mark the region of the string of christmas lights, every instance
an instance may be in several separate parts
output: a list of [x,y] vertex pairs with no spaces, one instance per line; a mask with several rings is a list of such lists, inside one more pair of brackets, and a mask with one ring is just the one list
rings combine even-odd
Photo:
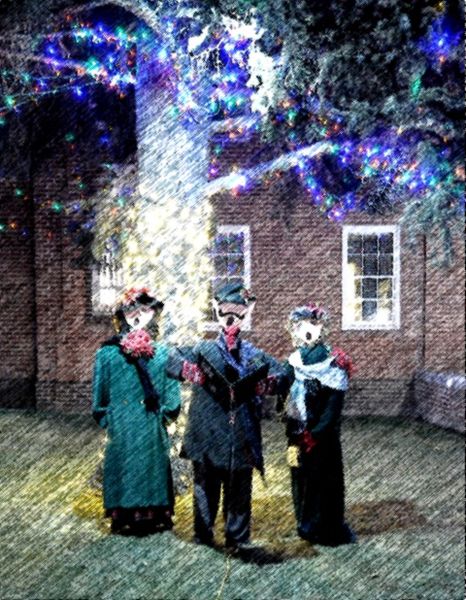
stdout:
[[[149,29],[127,30],[121,27],[111,30],[102,25],[82,22],[71,23],[68,29],[51,33],[36,40],[34,60],[40,61],[42,74],[24,71],[20,76],[26,91],[4,95],[4,104],[0,111],[0,127],[6,123],[8,111],[17,110],[30,100],[38,101],[41,97],[70,91],[78,99],[84,99],[89,87],[100,84],[121,91],[123,98],[126,87],[136,84],[136,47],[144,42],[151,50],[146,57],[142,51],[140,60],[152,60],[154,55],[174,88],[176,102],[172,109],[186,124],[199,123],[200,118],[225,119],[249,113],[254,89],[248,86],[252,39],[219,31],[192,52],[193,58],[187,59],[188,53],[183,51],[189,42],[177,46],[182,36],[175,21],[166,21],[165,28],[168,34],[166,39],[160,41]],[[290,96],[280,103],[272,118],[273,125],[287,129],[285,136],[291,149],[300,151],[301,137],[298,132],[305,122],[307,135],[332,142],[332,154],[342,169],[350,169],[359,182],[371,180],[380,188],[389,190],[392,198],[423,195],[454,179],[455,175],[445,150],[434,155],[417,158],[417,144],[412,144],[395,133],[384,133],[380,138],[352,141],[343,139],[345,120],[329,107],[322,106],[311,91],[305,98]],[[320,167],[317,161],[302,159],[295,167],[314,204],[334,220],[341,220],[347,212],[361,207],[363,200],[355,189],[336,194],[331,192],[319,176]],[[440,69],[458,49],[460,35],[446,31],[440,18],[431,28],[428,36],[420,42],[420,47]],[[236,194],[241,193],[263,177],[265,171],[258,167],[252,177],[240,172],[231,174],[226,187]],[[207,176],[212,180],[219,176],[218,158],[222,151],[222,144],[216,144]],[[258,128],[257,123],[228,133],[224,143],[229,143]],[[422,87],[421,77],[415,77],[412,86],[413,99],[418,96]],[[15,221],[11,224],[0,223],[0,231],[23,231]],[[14,76],[14,70],[5,69],[1,74],[3,82]],[[201,85],[201,81],[207,70],[209,86]]]

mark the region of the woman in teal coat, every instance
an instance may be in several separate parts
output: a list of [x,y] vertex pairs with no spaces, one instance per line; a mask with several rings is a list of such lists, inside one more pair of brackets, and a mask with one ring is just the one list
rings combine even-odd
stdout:
[[151,334],[157,331],[156,319],[164,305],[155,299],[146,288],[129,290],[115,314],[115,321],[119,334],[102,345],[96,353],[93,387],[93,415],[99,425],[107,430],[107,441],[105,450],[103,491],[105,514],[112,519],[112,531],[120,533],[127,530],[131,533],[141,534],[171,528],[174,501],[169,454],[169,440],[166,428],[178,415],[180,408],[179,383],[164,374],[169,350],[163,344],[155,343]]

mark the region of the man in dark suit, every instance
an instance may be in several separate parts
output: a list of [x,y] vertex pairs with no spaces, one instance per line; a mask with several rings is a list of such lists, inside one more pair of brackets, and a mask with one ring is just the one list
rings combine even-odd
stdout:
[[264,473],[260,425],[262,397],[265,393],[283,393],[286,386],[286,376],[280,364],[262,351],[240,337],[241,327],[254,305],[255,299],[240,283],[230,283],[220,288],[214,298],[214,306],[221,332],[216,340],[202,341],[190,348],[183,348],[172,353],[168,368],[169,376],[194,384],[181,455],[193,461],[194,481],[194,526],[196,543],[213,545],[213,529],[218,510],[221,490],[223,488],[226,546],[235,548],[247,547],[250,541],[252,478],[253,467]]

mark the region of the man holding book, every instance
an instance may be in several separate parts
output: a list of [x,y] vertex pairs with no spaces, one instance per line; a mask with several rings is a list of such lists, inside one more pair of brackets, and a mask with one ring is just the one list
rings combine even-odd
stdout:
[[181,348],[171,354],[168,367],[168,376],[193,383],[193,391],[181,455],[193,461],[194,483],[194,526],[196,543],[213,545],[213,529],[218,510],[221,490],[223,486],[223,509],[225,520],[225,540],[228,547],[241,549],[249,545],[253,467],[264,473],[260,425],[262,397],[265,393],[283,394],[287,387],[285,371],[278,362],[240,336],[242,323],[254,307],[255,299],[240,283],[229,283],[217,291],[213,303],[220,329],[217,340],[204,340],[190,348]]

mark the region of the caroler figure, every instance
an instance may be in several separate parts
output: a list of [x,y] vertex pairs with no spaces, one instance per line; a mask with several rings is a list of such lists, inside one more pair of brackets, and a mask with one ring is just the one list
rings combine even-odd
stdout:
[[325,342],[325,328],[328,322],[328,313],[314,303],[294,309],[290,314],[288,326],[296,350],[290,356],[287,362],[287,370],[292,384],[287,404],[286,414],[288,445],[288,461],[291,471],[292,491],[298,535],[309,542],[332,546],[356,542],[355,535],[344,520],[344,497],[345,493],[342,454],[340,438],[340,421],[344,399],[352,369],[351,359],[339,349],[332,350]]
[[96,354],[93,385],[93,415],[98,424],[107,430],[107,441],[105,451],[103,480],[103,497],[106,516],[112,518],[112,531],[118,533],[146,534],[173,527],[171,519],[174,503],[169,454],[169,441],[166,428],[178,415],[180,408],[179,383],[167,377],[165,370],[168,354],[167,346],[154,342],[158,331],[157,319],[163,308],[163,303],[159,301],[145,288],[138,289],[132,288],[126,292],[114,315],[114,323],[118,334],[103,344]]
[[222,488],[226,546],[239,552],[255,551],[255,547],[250,541],[252,474],[254,466],[263,474],[264,466],[260,425],[262,397],[265,393],[277,394],[285,376],[283,368],[277,361],[241,337],[241,327],[255,305],[255,297],[240,283],[231,282],[217,290],[213,302],[218,322],[219,334],[216,340],[204,340],[191,347],[186,347],[172,353],[168,370],[171,376],[194,384],[181,456],[192,460],[194,476],[194,533],[196,543],[212,545],[214,541],[214,529]]

